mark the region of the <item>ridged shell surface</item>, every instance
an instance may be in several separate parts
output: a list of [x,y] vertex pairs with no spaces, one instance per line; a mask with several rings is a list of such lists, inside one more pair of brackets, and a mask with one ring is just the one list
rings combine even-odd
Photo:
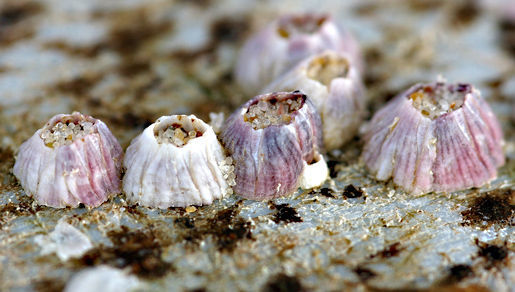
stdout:
[[[356,67],[346,55],[333,51],[326,51],[324,52],[307,58],[294,68],[277,79],[264,89],[263,92],[300,90],[308,96],[316,106],[322,120],[323,136],[324,146],[327,151],[339,148],[356,134],[357,130],[361,123],[365,114],[366,100],[364,87],[359,73]],[[325,67],[320,70],[331,70],[328,66],[337,67],[342,67],[333,69],[345,71],[343,76],[335,76],[329,80],[323,81],[318,78],[321,72],[315,72],[315,76],[311,72],[314,66]]]
[[[39,204],[60,208],[68,206],[75,207],[81,203],[90,207],[95,207],[107,200],[110,194],[119,193],[121,185],[120,178],[121,164],[123,157],[123,151],[117,140],[102,121],[76,113],[69,115],[60,114],[53,117],[44,128],[39,130],[30,138],[20,146],[14,167],[13,172],[20,182],[27,194],[33,196]],[[62,120],[69,120],[73,121],[86,120],[92,123],[93,127],[92,132],[68,145],[63,145],[52,147],[46,145],[41,136],[42,132]]]
[[[224,151],[211,127],[193,115],[175,115],[161,117],[153,124],[148,127],[137,137],[132,141],[126,152],[124,163],[126,171],[123,182],[123,189],[129,202],[139,204],[143,206],[163,208],[174,207],[184,207],[190,205],[205,205],[210,204],[215,200],[230,192],[230,188],[223,176],[220,166],[226,157]],[[174,123],[191,127],[203,135],[190,140],[184,145],[180,147],[172,143],[158,142],[156,135],[158,128],[170,126]]]
[[[235,193],[249,199],[262,200],[283,196],[293,193],[299,186],[299,179],[303,171],[319,154],[322,136],[320,118],[313,103],[301,93],[297,92],[292,93],[278,92],[257,96],[250,100],[238,109],[226,120],[220,135],[222,142],[234,161],[236,180],[236,184],[233,188]],[[258,129],[254,129],[251,124],[245,121],[244,116],[250,106],[262,100],[276,99],[280,100],[291,96],[297,97],[301,96],[303,100],[302,107],[291,114],[292,121],[286,124],[272,125]],[[328,174],[322,177],[323,182]],[[324,167],[326,168],[325,161],[322,161]]]
[[[368,168],[378,180],[393,178],[394,183],[408,192],[417,194],[435,191],[456,191],[483,185],[497,176],[497,168],[504,164],[503,143],[503,135],[497,119],[488,105],[481,97],[479,92],[468,84],[448,85],[441,83],[427,84],[418,84],[398,96],[375,114],[364,137],[366,143],[362,157]],[[464,97],[460,107],[430,119],[413,106],[413,100],[409,97],[421,90],[434,88],[438,86],[445,86],[449,90],[463,92]]]

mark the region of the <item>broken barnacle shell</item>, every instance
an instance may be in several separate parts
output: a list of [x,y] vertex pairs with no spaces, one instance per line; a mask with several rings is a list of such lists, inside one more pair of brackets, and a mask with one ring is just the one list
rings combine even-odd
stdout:
[[311,188],[321,185],[326,179],[328,175],[328,170],[324,159],[320,152],[322,135],[320,118],[313,103],[302,93],[297,91],[292,93],[282,92],[276,92],[257,96],[247,102],[238,109],[226,120],[220,135],[222,142],[234,161],[236,180],[236,184],[233,188],[236,193],[246,198],[257,200],[263,200],[288,195],[296,191],[298,187]]
[[333,50],[347,53],[361,72],[363,62],[358,44],[351,34],[337,25],[329,15],[306,13],[302,14],[285,15],[274,21],[245,43],[239,55],[235,69],[235,77],[237,82],[246,94],[253,95],[261,93],[262,88],[290,69],[303,59],[326,50]]
[[126,171],[123,181],[123,189],[130,203],[138,203],[143,206],[163,208],[174,207],[183,207],[191,205],[206,205],[211,204],[213,200],[232,193],[231,185],[234,184],[234,178],[232,162],[230,158],[225,157],[224,151],[211,127],[200,119],[193,115],[173,115],[160,117],[156,122],[148,127],[137,137],[132,141],[126,152],[124,163]]
[[502,130],[495,116],[486,102],[482,99],[478,90],[468,84],[447,84],[442,81],[431,84],[417,84],[398,96],[375,114],[364,136],[365,144],[363,159],[370,171],[380,180],[386,180],[393,176],[393,182],[409,192],[418,194],[436,191],[454,191],[481,186],[497,176],[497,168],[504,163]]
[[307,94],[316,106],[322,118],[324,146],[326,150],[332,150],[340,147],[355,135],[365,113],[365,93],[359,72],[349,58],[343,54],[332,51],[326,51],[308,58],[268,86],[264,91],[268,92],[277,91],[289,91],[298,89]]
[[51,118],[46,125],[20,146],[13,172],[20,182],[26,193],[34,197],[39,204],[60,208],[68,206],[75,207],[81,203],[90,207],[96,207],[108,199],[109,195],[120,192],[120,176],[123,153],[121,146],[103,122],[90,116],[75,112],[71,114],[59,114]]

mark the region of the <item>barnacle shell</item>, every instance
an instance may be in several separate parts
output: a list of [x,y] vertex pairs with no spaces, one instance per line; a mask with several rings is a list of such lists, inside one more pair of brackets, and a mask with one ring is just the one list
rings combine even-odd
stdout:
[[326,51],[306,59],[290,71],[283,75],[267,87],[263,92],[300,90],[309,96],[315,105],[322,118],[323,130],[323,137],[325,149],[330,150],[338,148],[354,136],[365,114],[365,98],[364,89],[359,72],[351,61],[346,55],[333,51]]
[[123,182],[123,189],[129,202],[138,203],[143,206],[163,208],[174,207],[182,207],[190,205],[206,205],[232,191],[225,178],[230,179],[231,164],[224,155],[224,151],[211,127],[193,115],[174,115],[160,117],[156,122],[148,127],[137,137],[132,141],[126,152],[124,163],[126,170]]
[[234,161],[236,180],[236,184],[233,188],[236,193],[246,198],[258,200],[263,200],[291,194],[300,186],[310,188],[321,185],[329,175],[323,156],[319,153],[321,145],[321,121],[312,102],[303,94],[297,91],[292,93],[278,92],[257,96],[247,102],[238,109],[226,120],[220,135],[222,142]]
[[417,84],[398,96],[375,114],[364,137],[365,143],[363,158],[370,171],[380,180],[386,180],[392,177],[395,184],[412,193],[424,193],[434,191],[454,191],[481,186],[497,176],[497,168],[504,163],[502,131],[498,122],[487,103],[481,97],[479,91],[467,84],[447,84],[439,82],[431,84]]
[[247,94],[251,95],[260,94],[262,88],[290,69],[302,60],[312,55],[328,49],[340,52],[346,52],[361,71],[362,61],[359,48],[357,43],[350,33],[338,26],[329,15],[308,13],[295,15],[285,15],[274,21],[245,43],[239,55],[235,70],[236,81]]
[[123,151],[116,139],[102,121],[89,116],[75,112],[71,115],[61,114],[52,117],[46,125],[20,146],[13,171],[27,194],[33,196],[39,204],[55,207],[78,206],[80,202],[87,206],[94,207],[107,200],[109,195],[120,192],[120,174]]

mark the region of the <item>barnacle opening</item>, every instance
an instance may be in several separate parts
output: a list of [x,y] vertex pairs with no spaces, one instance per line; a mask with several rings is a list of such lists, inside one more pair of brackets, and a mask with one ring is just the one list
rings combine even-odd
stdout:
[[63,115],[57,119],[49,121],[41,131],[40,136],[47,147],[53,148],[65,145],[70,145],[75,141],[95,132],[95,126],[96,120],[89,116],[75,112],[70,115]]
[[243,116],[245,122],[250,123],[254,129],[262,129],[272,125],[278,125],[289,124],[293,119],[292,114],[298,110],[304,105],[307,96],[297,91],[289,93],[285,92],[277,92],[263,95],[256,99],[252,102]]
[[307,77],[311,79],[319,82],[327,86],[329,86],[332,80],[336,78],[346,78],[349,71],[349,64],[348,59],[340,55],[333,53],[325,53],[316,57],[311,60],[307,67]]
[[165,119],[158,119],[154,128],[154,135],[158,143],[169,143],[178,147],[182,147],[192,140],[202,136],[205,132],[206,129],[201,121],[195,118],[191,118],[185,115],[178,115]]
[[416,88],[407,94],[407,98],[411,100],[414,107],[424,116],[431,119],[437,118],[446,113],[449,113],[462,107],[466,95],[472,91],[471,85],[461,83],[448,85],[443,82],[436,82],[438,83],[427,85],[422,85]]
[[328,18],[328,15],[318,15],[306,14],[304,15],[294,15],[280,19],[278,24],[277,31],[278,35],[283,38],[288,38],[293,35],[304,34],[312,34],[318,31]]

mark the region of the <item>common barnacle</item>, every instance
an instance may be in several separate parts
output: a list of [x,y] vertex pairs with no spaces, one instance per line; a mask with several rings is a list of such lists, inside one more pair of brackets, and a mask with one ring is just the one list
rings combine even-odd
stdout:
[[364,137],[366,143],[363,154],[364,161],[372,173],[380,180],[386,180],[392,176],[394,183],[411,193],[425,193],[433,191],[454,191],[481,186],[497,176],[497,168],[504,163],[502,131],[496,118],[488,105],[481,97],[479,91],[469,84],[447,84],[442,81],[430,84],[417,84],[398,96],[375,114]]
[[360,51],[357,43],[350,33],[338,26],[328,14],[304,14],[285,15],[274,21],[245,43],[239,55],[235,70],[235,77],[237,82],[246,94],[252,95],[261,93],[262,88],[290,69],[302,60],[312,55],[328,49],[347,53],[360,70],[362,66]]
[[126,152],[124,163],[126,171],[123,181],[123,189],[129,202],[138,203],[143,206],[163,208],[174,207],[183,207],[191,205],[204,205],[211,204],[214,200],[232,192],[231,186],[234,180],[233,168],[231,159],[225,157],[224,151],[211,127],[193,115],[173,115],[160,117],[156,122],[148,127],[137,137],[132,141]]
[[329,150],[338,148],[354,136],[365,114],[365,94],[360,75],[355,66],[346,55],[333,51],[326,51],[308,58],[268,86],[263,92],[298,89],[307,94],[316,106],[322,118],[324,147]]
[[299,186],[303,188],[312,188],[318,186],[324,182],[328,175],[328,170],[323,157],[320,153],[322,138],[320,118],[313,103],[301,91],[291,92],[276,92],[257,96],[247,102],[238,109],[226,120],[220,135],[222,142],[234,161],[236,180],[236,184],[233,188],[236,193],[246,198],[258,200],[269,199],[293,193]]
[[118,142],[103,122],[90,116],[75,112],[71,114],[60,114],[52,117],[46,125],[20,146],[13,171],[27,194],[33,196],[39,204],[55,207],[78,206],[80,202],[87,206],[95,207],[107,200],[109,195],[120,192],[120,175],[123,152]]

